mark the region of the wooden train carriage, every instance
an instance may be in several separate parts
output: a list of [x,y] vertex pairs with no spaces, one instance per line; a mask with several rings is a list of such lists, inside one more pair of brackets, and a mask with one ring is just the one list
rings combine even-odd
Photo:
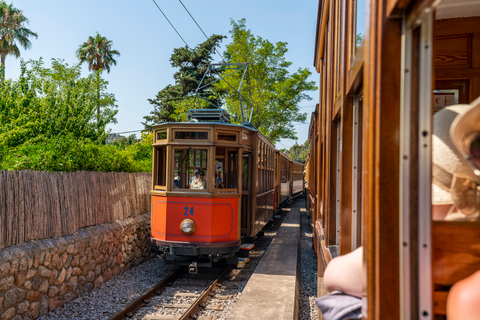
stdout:
[[[237,251],[243,236],[254,237],[272,216],[274,197],[274,146],[254,128],[240,125],[214,123],[190,122],[188,123],[165,123],[154,127],[152,197],[152,242],[160,249],[171,254],[183,256],[196,256],[204,254],[226,257]],[[204,188],[194,189],[192,182],[196,172],[203,172],[205,176]],[[189,234],[181,230],[185,219],[194,224],[193,232]]]
[[284,205],[289,198],[290,200],[292,189],[292,168],[291,161],[285,154],[278,150],[276,150],[276,180],[277,200],[278,206]]
[[261,134],[257,131],[256,140],[257,166],[256,175],[251,178],[256,182],[253,191],[253,200],[256,205],[254,210],[255,216],[251,220],[251,224],[250,228],[246,234],[251,237],[256,235],[265,225],[271,218],[274,212],[275,202],[275,146]]
[[304,175],[305,165],[302,163],[296,161],[292,161],[291,163],[292,169],[292,176],[291,180],[292,184],[292,192],[291,196],[294,197],[298,196],[298,195],[302,194],[303,190]]
[[310,160],[310,156],[308,153],[305,163],[305,171],[304,175],[305,183],[304,187],[305,197],[305,203],[308,217],[309,216],[311,216],[311,205],[309,200],[310,198],[310,192],[309,188],[310,188],[309,184],[310,176],[311,165]]
[[455,0],[387,0],[362,2],[354,0],[319,0],[314,64],[320,76],[319,104],[312,116],[309,134],[311,145],[310,160],[313,164],[309,180],[310,192],[309,201],[315,223],[315,244],[319,260],[319,295],[324,294],[322,283],[323,269],[334,255],[348,253],[360,245],[364,246],[364,311],[368,319],[439,319],[445,316],[445,302],[449,286],[479,269],[476,247],[480,245],[478,223],[433,221],[431,214],[431,174],[432,118],[435,111],[450,104],[471,102],[480,95],[480,15],[478,2]]

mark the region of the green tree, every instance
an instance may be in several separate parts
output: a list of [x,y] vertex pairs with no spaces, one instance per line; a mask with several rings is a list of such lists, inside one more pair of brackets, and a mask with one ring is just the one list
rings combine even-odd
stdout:
[[20,55],[20,50],[18,46],[19,45],[25,49],[29,49],[31,46],[30,37],[38,37],[36,33],[25,27],[29,20],[24,16],[22,11],[12,6],[12,4],[8,5],[3,1],[0,1],[0,52],[2,72],[1,73],[1,80],[5,81],[5,74],[4,70],[6,57],[8,55],[14,55],[17,59]]
[[98,85],[97,88],[97,121],[99,121],[100,115],[100,107],[103,106],[100,99],[100,74],[103,70],[107,70],[107,73],[110,73],[110,66],[118,64],[114,57],[120,56],[120,52],[118,50],[112,49],[112,41],[104,37],[102,37],[98,32],[95,37],[89,36],[88,40],[80,45],[76,53],[77,57],[81,63],[87,62],[88,66],[88,70],[96,72]]
[[[0,84],[0,146],[16,147],[27,142],[34,143],[38,140],[47,139],[56,139],[71,133],[77,139],[88,139],[94,142],[103,143],[106,137],[105,129],[108,124],[114,121],[117,112],[114,95],[106,92],[108,82],[100,78],[100,84],[92,73],[87,78],[81,77],[80,65],[70,66],[61,60],[53,59],[51,68],[45,68],[42,58],[37,61],[21,62],[21,74],[17,81],[7,80]],[[94,122],[97,98],[95,90],[99,86],[101,99],[105,107],[99,117],[100,121]]]
[[[174,75],[175,85],[168,85],[157,94],[155,98],[147,100],[155,107],[151,114],[144,117],[145,120],[144,125],[146,129],[150,130],[153,125],[164,122],[175,122],[181,116],[190,109],[198,108],[198,103],[195,97],[195,91],[206,71],[205,66],[212,62],[212,56],[222,40],[226,36],[214,35],[201,44],[194,48],[185,47],[175,48],[170,60],[171,65],[179,69]],[[211,101],[217,102],[214,90],[211,86],[199,91],[202,95],[207,97]]]
[[[104,171],[151,171],[151,139],[134,144],[125,149],[110,145],[104,145],[107,134],[105,130],[106,126],[113,121],[117,112],[114,95],[106,91],[108,82],[94,74],[82,78],[80,65],[69,66],[61,60],[52,60],[51,68],[44,67],[43,60],[21,62],[21,74],[17,81],[7,80],[0,84],[0,170],[74,171],[79,170]],[[100,115],[100,121],[96,121],[97,91],[100,87],[100,97],[104,107]],[[148,143],[150,152],[146,152]]]
[[289,150],[285,150],[284,153],[291,159],[300,162],[305,163],[305,162],[310,150],[310,144],[308,138],[303,145],[298,145],[296,142]]
[[[274,44],[255,35],[246,27],[246,19],[236,22],[231,19],[232,29],[230,33],[232,37],[232,42],[226,45],[225,59],[231,63],[249,63],[248,81],[251,86],[243,86],[241,93],[244,97],[249,97],[254,107],[253,117],[251,122],[256,127],[270,140],[275,143],[282,138],[296,139],[296,134],[293,122],[305,122],[307,113],[301,113],[298,104],[303,100],[312,100],[306,92],[316,90],[315,81],[307,81],[311,74],[310,70],[300,68],[292,74],[287,70],[292,64],[285,59],[285,55],[288,51],[286,42],[278,42]],[[226,97],[227,110],[230,114],[240,116],[240,107],[237,93],[230,90]],[[242,82],[241,74],[235,74],[228,80],[236,88]],[[220,82],[219,90],[227,93],[228,85]]]

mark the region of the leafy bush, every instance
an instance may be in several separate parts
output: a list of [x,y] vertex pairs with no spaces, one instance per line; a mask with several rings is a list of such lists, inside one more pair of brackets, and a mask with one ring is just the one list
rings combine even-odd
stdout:
[[[97,171],[124,171],[128,172],[151,171],[152,151],[152,135],[144,134],[140,142],[126,147],[122,147],[104,144],[107,134],[105,128],[110,122],[115,122],[116,108],[114,95],[106,92],[108,82],[93,74],[85,78],[81,77],[79,65],[71,67],[58,60],[52,60],[52,69],[44,68],[42,59],[26,63],[22,61],[20,78],[16,81],[8,80],[0,83],[0,170],[11,170],[63,171],[68,172],[80,170]],[[100,116],[97,122],[97,91],[100,87]]]

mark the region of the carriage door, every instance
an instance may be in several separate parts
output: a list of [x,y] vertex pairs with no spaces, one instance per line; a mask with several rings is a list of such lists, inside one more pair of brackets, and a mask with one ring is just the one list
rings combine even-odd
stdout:
[[251,189],[251,157],[252,159],[251,153],[243,153],[242,158],[242,174],[241,209],[241,234],[248,234],[248,223],[250,215],[251,205],[249,199],[251,199],[250,195]]

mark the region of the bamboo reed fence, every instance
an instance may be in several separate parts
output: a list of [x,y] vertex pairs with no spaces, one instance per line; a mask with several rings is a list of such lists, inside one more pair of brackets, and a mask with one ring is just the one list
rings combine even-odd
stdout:
[[70,173],[55,173],[31,171],[0,171],[0,249],[12,245],[32,240],[63,236],[72,234],[81,228],[136,216],[151,211],[150,204],[151,173],[111,173],[82,171]]

